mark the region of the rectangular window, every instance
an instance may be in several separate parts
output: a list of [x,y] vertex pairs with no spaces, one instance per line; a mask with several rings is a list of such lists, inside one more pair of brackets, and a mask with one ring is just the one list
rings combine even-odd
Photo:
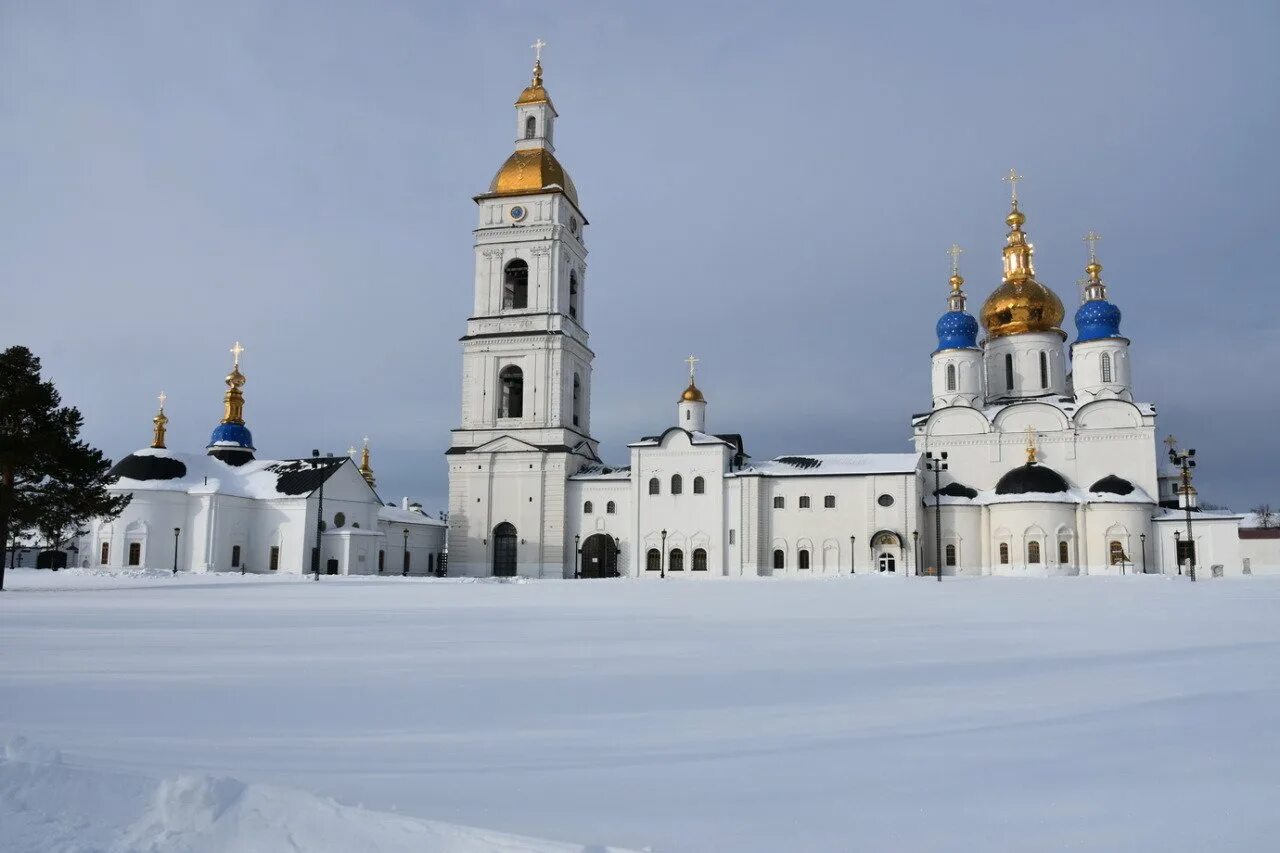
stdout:
[[277,571],[279,567],[280,550],[279,546],[271,546],[269,554],[269,569],[272,571]]
[[773,509],[785,509],[785,501],[784,497],[780,496],[775,496],[773,500]]
[[804,509],[810,509],[810,497],[806,495],[799,498],[799,508]]
[[141,562],[141,543],[134,542],[129,544],[128,557],[128,565],[133,566],[138,566]]
[[1047,353],[1041,352],[1039,356],[1041,387],[1047,389],[1049,386],[1049,380],[1048,357]]
[[735,544],[735,529],[730,529],[728,533],[728,544],[733,545]]
[[241,546],[236,545],[232,547],[231,558],[231,568],[239,568],[241,559]]
[[1009,564],[1009,545],[1006,543],[1000,543],[999,548],[999,560],[1000,564],[1005,565]]
[[109,543],[105,542],[101,544],[100,553],[100,565],[107,565],[109,562]]
[[1184,565],[1190,563],[1193,558],[1195,549],[1193,543],[1185,540],[1178,540],[1176,549],[1178,565]]
[[829,509],[834,509],[836,506],[836,499],[834,495],[828,495],[824,497],[824,508]]
[[949,567],[954,567],[957,563],[957,555],[956,546],[953,544],[948,544],[945,548],[944,554],[945,556],[945,565]]
[[1006,386],[1006,391],[1012,391],[1014,388],[1014,373],[1013,358],[1012,354],[1006,354],[1005,358]]

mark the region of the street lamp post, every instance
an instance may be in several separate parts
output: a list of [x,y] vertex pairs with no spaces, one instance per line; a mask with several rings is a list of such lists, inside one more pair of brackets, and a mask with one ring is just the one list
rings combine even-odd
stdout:
[[581,555],[580,540],[580,534],[575,534],[574,540],[575,542],[575,555],[574,578],[579,580],[580,576],[580,559]]
[[1171,463],[1179,468],[1181,472],[1181,494],[1186,518],[1188,549],[1190,560],[1190,578],[1193,583],[1196,579],[1196,551],[1192,528],[1191,503],[1191,469],[1196,466],[1196,450],[1192,448],[1185,451],[1179,451],[1171,438],[1169,452],[1169,458]]
[[913,546],[913,559],[915,563],[915,570],[917,575],[919,575],[920,561],[920,554],[918,541],[919,535],[919,530],[912,530]]
[[174,527],[174,554],[172,572],[175,577],[178,570],[179,537],[180,533],[180,527]]
[[851,574],[856,574],[856,547],[855,549],[856,536],[852,535],[851,534],[850,539],[851,546],[850,550],[851,558]]
[[1175,530],[1173,535],[1175,539],[1175,563],[1177,567],[1179,576],[1182,574],[1182,566],[1180,558],[1180,553],[1181,531]]
[[938,581],[942,582],[942,558],[940,473],[948,469],[947,452],[943,451],[936,458],[932,452],[926,452],[926,469],[933,472],[935,480],[935,524],[936,568]]
[[613,564],[610,570],[609,577],[620,577],[619,563],[620,559],[620,537],[614,535],[613,539],[615,547],[613,555]]
[[660,555],[660,577],[664,580],[666,576],[665,572],[666,558],[666,548],[665,544],[667,537],[667,530],[663,529],[661,532],[662,546],[662,551]]
[[406,527],[403,531],[404,543],[402,577],[408,577],[410,566],[410,553],[408,549],[408,542],[409,532]]
[[1142,571],[1144,575],[1147,573],[1146,552],[1145,544],[1146,534],[1142,533],[1140,536],[1142,555]]
[[[315,533],[315,542],[313,558],[314,581],[318,582],[320,575],[321,549],[322,541],[321,537],[323,528],[323,514],[324,478],[322,474],[318,492],[318,506]],[[321,452],[317,449],[313,449],[312,454],[313,459],[318,460]]]

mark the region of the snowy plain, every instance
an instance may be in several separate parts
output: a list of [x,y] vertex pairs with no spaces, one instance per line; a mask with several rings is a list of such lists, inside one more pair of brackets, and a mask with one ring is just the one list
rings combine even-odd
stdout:
[[817,580],[467,582],[457,579],[245,577],[17,570],[0,596],[0,745],[0,850],[150,850],[167,853],[233,850],[507,851],[738,851],[967,850],[1267,850],[1280,835],[1280,577],[1189,582],[1165,577],[928,580],[862,576]]

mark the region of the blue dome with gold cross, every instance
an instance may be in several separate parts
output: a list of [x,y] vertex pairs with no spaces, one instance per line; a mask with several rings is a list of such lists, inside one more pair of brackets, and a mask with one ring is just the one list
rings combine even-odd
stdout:
[[942,315],[937,322],[936,329],[939,350],[962,348],[975,348],[979,327],[977,319],[965,311],[961,310],[951,310]]
[[1084,238],[1090,243],[1090,261],[1086,268],[1088,280],[1085,290],[1085,300],[1075,314],[1075,322],[1077,329],[1077,342],[1081,342],[1120,337],[1121,310],[1108,300],[1106,286],[1101,278],[1102,265],[1098,262],[1094,246],[1099,238],[1093,231]]

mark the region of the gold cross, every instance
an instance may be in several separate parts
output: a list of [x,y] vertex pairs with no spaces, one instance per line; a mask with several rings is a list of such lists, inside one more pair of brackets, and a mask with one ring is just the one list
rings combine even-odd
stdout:
[[244,349],[238,340],[230,350],[234,357],[234,366],[239,367],[240,356],[244,351]]
[[539,37],[531,47],[535,50],[535,61],[540,63],[541,50],[548,45]]
[[1027,443],[1026,451],[1028,464],[1033,464],[1036,460],[1037,451],[1036,446],[1036,441],[1037,435],[1035,429],[1031,426],[1026,427]]
[[695,377],[695,366],[701,360],[691,354],[685,361],[689,364],[690,374],[690,381],[692,385]]
[[160,404],[160,409],[163,410],[165,403],[168,398],[166,394],[162,391],[161,391],[157,398]]
[[1016,205],[1018,201],[1017,190],[1017,182],[1023,179],[1023,176],[1017,174],[1016,169],[1010,169],[1009,173],[1001,180],[1010,182],[1011,186],[1011,199],[1013,204]]
[[947,253],[951,258],[951,269],[952,275],[959,275],[959,256],[965,252],[958,244],[953,243],[951,247],[948,249]]
[[1165,443],[1169,448],[1171,450],[1175,449],[1177,445],[1177,440],[1174,435],[1170,434],[1165,438],[1163,443]]
[[1097,243],[1101,238],[1101,235],[1091,230],[1084,235],[1083,241],[1087,243],[1089,247],[1089,263],[1093,263],[1097,261],[1096,249]]

